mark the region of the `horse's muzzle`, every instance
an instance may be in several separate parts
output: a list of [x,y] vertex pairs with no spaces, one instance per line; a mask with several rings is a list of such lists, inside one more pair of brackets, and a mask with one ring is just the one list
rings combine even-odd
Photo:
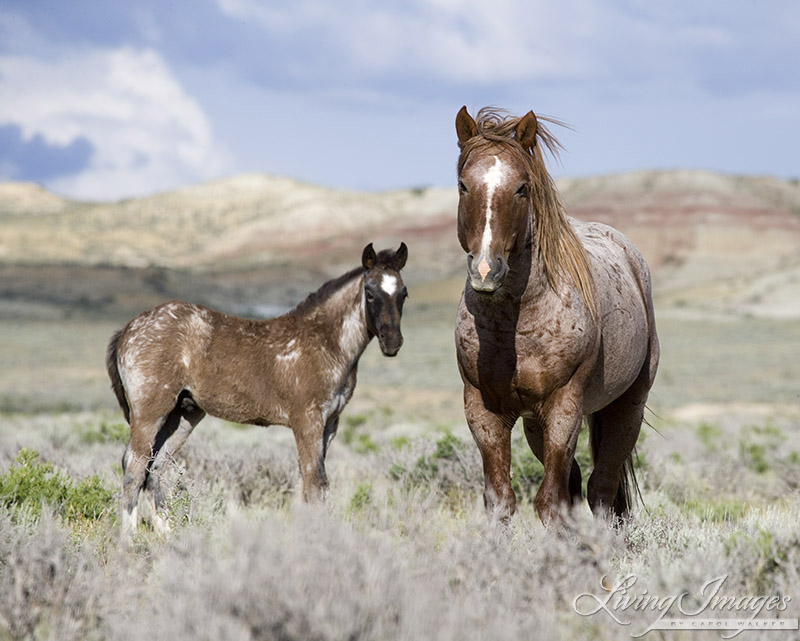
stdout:
[[471,253],[467,256],[467,270],[470,286],[475,292],[490,294],[495,292],[501,288],[504,282],[508,272],[508,264],[502,257],[488,258],[485,254],[481,254],[477,261]]
[[398,331],[396,332],[383,332],[379,333],[378,338],[380,347],[383,354],[388,357],[392,357],[396,356],[403,344],[403,335]]

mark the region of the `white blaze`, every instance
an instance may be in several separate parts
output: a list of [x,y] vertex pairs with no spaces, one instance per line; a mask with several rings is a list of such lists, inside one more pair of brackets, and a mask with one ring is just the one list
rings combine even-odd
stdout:
[[484,176],[484,183],[486,186],[486,216],[485,227],[482,239],[481,250],[481,261],[485,261],[488,255],[492,239],[491,223],[493,211],[492,206],[493,197],[497,187],[501,185],[508,174],[508,167],[496,156],[494,156],[494,165],[489,168]]
[[394,276],[388,274],[384,274],[382,278],[381,285],[382,290],[388,295],[393,295],[397,289],[397,278]]

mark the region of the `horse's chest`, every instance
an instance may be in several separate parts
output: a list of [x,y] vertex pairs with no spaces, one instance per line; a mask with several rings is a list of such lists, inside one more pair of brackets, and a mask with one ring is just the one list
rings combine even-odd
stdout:
[[338,416],[346,406],[352,396],[356,382],[356,371],[354,367],[343,379],[330,389],[328,394],[322,406],[322,410],[325,420],[333,416]]
[[549,342],[528,339],[524,336],[517,336],[517,357],[515,385],[520,396],[536,399],[544,399],[569,381],[579,362],[583,346],[576,342],[564,345],[565,341],[554,340]]
[[555,390],[567,383],[590,349],[591,338],[579,324],[571,324],[566,328],[556,319],[551,322],[541,322],[529,327],[515,326],[512,330],[496,326],[483,328],[470,319],[457,328],[457,353],[462,375],[465,380],[483,392],[499,399],[521,399],[524,404],[533,399],[545,399]]

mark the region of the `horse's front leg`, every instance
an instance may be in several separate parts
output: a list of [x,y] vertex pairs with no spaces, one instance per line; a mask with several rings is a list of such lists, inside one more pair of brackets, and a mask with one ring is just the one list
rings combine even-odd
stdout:
[[470,430],[482,456],[485,483],[484,494],[484,504],[488,513],[506,522],[515,513],[516,497],[511,485],[511,431],[518,416],[505,416],[491,411],[486,408],[480,391],[466,381],[464,387],[464,396],[465,414]]
[[328,491],[328,481],[325,469],[326,437],[325,422],[323,417],[319,412],[307,413],[298,420],[294,421],[292,425],[298,452],[298,458],[302,485],[303,499],[310,503],[323,503],[327,497]]
[[544,419],[542,462],[544,467],[544,477],[536,496],[534,503],[538,516],[545,525],[560,520],[572,503],[572,495],[575,489],[570,487],[575,452],[582,419],[582,394],[579,385],[569,384],[551,395],[542,408],[542,415]]

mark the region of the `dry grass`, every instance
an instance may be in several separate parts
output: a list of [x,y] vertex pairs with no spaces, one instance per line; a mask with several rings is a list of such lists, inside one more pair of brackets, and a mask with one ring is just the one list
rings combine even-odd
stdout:
[[[116,514],[105,514],[90,528],[80,528],[45,511],[40,521],[6,508],[0,511],[0,639],[458,639],[515,638],[620,639],[647,628],[655,618],[652,612],[620,611],[632,624],[623,628],[604,613],[581,617],[573,607],[578,594],[603,595],[601,579],[614,585],[633,572],[638,580],[635,590],[666,596],[689,592],[694,598],[707,581],[726,574],[724,593],[733,596],[784,595],[800,599],[797,478],[777,491],[768,477],[786,478],[798,463],[785,449],[768,447],[788,426],[757,430],[727,425],[671,425],[682,437],[681,450],[693,456],[678,461],[665,440],[650,432],[642,445],[642,478],[649,511],[639,510],[629,524],[617,530],[593,520],[585,507],[566,528],[545,530],[536,519],[529,499],[524,498],[510,528],[491,522],[482,511],[480,465],[473,443],[449,432],[427,428],[427,436],[397,439],[388,419],[377,412],[345,424],[330,454],[331,500],[325,509],[310,509],[297,503],[294,446],[289,432],[234,427],[215,420],[203,424],[167,478],[172,533],[164,541],[142,525],[132,549],[119,548]],[[76,480],[96,471],[111,488],[120,482],[119,458],[123,445],[112,414],[4,416],[0,442],[1,469],[7,469],[21,439]],[[724,457],[713,446],[715,431],[765,448],[756,464],[748,447],[726,446]],[[791,600],[787,612],[762,612],[759,616],[798,616],[797,601]],[[753,472],[736,484],[724,479],[732,469]],[[703,639],[696,633],[670,632],[664,639]],[[516,435],[515,452],[525,452],[522,436]],[[789,634],[772,632],[770,639],[794,638]],[[12,436],[34,428],[25,440]],[[371,434],[369,447],[357,435]]]
[[[631,625],[621,627],[604,612],[582,617],[572,607],[578,594],[604,595],[602,577],[612,586],[632,573],[638,578],[630,594],[697,595],[707,581],[725,575],[724,594],[738,597],[769,595],[791,596],[787,612],[762,612],[758,617],[798,617],[800,598],[800,497],[800,413],[791,384],[798,364],[786,357],[798,330],[790,323],[751,321],[717,323],[664,319],[661,339],[668,348],[651,404],[655,412],[641,442],[639,474],[648,511],[640,510],[627,526],[616,531],[592,520],[585,506],[566,530],[543,530],[530,503],[541,474],[520,433],[515,434],[514,469],[521,509],[508,529],[490,522],[482,512],[480,460],[462,419],[449,309],[409,307],[405,347],[397,359],[385,360],[373,349],[364,354],[356,395],[346,411],[328,460],[332,499],[323,512],[297,505],[296,449],[289,430],[237,427],[207,418],[192,437],[166,479],[173,532],[165,541],[143,526],[132,549],[119,549],[116,511],[89,522],[72,522],[45,509],[39,521],[10,507],[0,508],[0,640],[11,639],[468,639],[513,638],[620,639],[647,628],[655,619],[652,611],[623,610]],[[16,325],[9,321],[0,328],[8,340],[1,349],[22,367],[0,375],[6,408],[0,415],[0,475],[9,471],[20,448],[30,448],[77,483],[97,473],[104,486],[119,491],[125,428],[118,410],[112,410],[100,356],[113,322]],[[702,639],[705,633],[670,631],[662,639]],[[792,639],[792,632],[764,632],[765,639]]]

